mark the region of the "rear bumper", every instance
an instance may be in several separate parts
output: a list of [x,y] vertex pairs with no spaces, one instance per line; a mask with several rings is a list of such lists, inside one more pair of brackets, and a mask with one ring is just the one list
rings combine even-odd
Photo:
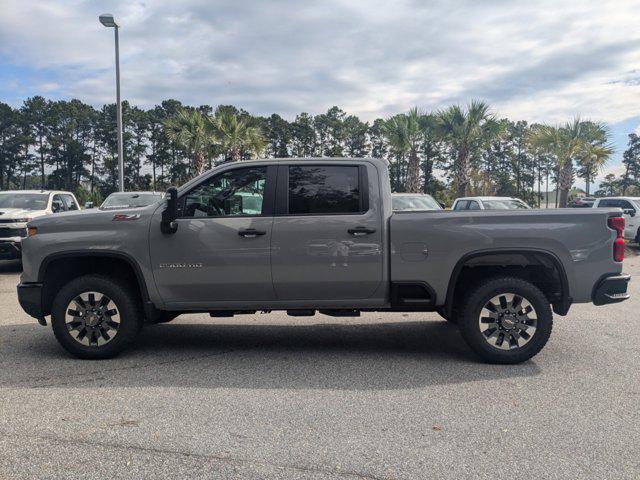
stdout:
[[593,303],[596,305],[602,305],[621,302],[629,298],[630,294],[627,291],[627,287],[630,280],[630,275],[615,275],[602,278],[594,289],[593,298]]
[[0,260],[6,260],[17,259],[21,258],[21,241],[18,237],[17,239],[12,238],[10,239],[0,239]]
[[46,325],[42,308],[42,283],[20,283],[17,287],[18,299],[21,306],[26,313],[37,319],[39,323]]

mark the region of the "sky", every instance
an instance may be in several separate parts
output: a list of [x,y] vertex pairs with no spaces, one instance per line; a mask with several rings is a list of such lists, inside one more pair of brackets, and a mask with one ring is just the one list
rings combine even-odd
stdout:
[[521,1],[511,0],[458,1],[298,0],[247,1],[241,0],[121,1],[41,0],[0,0],[0,100],[16,107],[33,94],[55,99],[76,98],[96,106],[115,100],[113,33],[98,22],[98,14],[112,12],[120,26],[122,97],[141,107],[150,107],[170,97],[191,105],[233,104],[257,115],[277,113],[291,120],[302,110],[316,115],[335,105],[368,121],[417,107],[429,111],[479,98],[490,103],[496,116],[533,122],[564,123],[576,116],[608,123],[616,153],[603,174],[623,171],[620,163],[629,132],[640,132],[640,0]]

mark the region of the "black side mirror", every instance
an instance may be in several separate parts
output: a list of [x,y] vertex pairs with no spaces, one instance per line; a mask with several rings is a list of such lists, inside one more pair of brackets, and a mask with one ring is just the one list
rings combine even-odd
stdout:
[[167,205],[165,209],[162,213],[161,228],[162,233],[168,234],[172,234],[177,231],[178,225],[176,221],[178,214],[178,192],[176,187],[170,187],[166,193],[166,201]]
[[440,206],[442,209],[446,209],[446,205],[442,202],[438,202]]
[[623,213],[632,217],[634,217],[636,213],[635,209],[625,209],[624,208]]

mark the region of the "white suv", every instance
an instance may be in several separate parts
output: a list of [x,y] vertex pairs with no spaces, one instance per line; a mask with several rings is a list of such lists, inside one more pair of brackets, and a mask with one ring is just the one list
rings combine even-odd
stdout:
[[21,239],[27,236],[27,222],[36,217],[67,211],[79,210],[77,199],[72,193],[63,191],[18,190],[14,191],[0,191],[0,260],[21,258]]
[[622,209],[625,220],[624,238],[627,239],[636,241],[636,243],[640,243],[640,220],[638,213],[640,210],[640,197],[624,197],[610,197],[598,198],[594,203],[593,208],[609,208],[616,207]]

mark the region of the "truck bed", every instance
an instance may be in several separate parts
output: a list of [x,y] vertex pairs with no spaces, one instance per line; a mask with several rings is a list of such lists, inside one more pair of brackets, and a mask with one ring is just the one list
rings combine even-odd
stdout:
[[564,268],[570,289],[569,295],[574,303],[591,302],[593,287],[603,275],[621,273],[622,263],[613,261],[612,248],[616,233],[606,225],[608,217],[621,215],[620,209],[570,209],[534,210],[524,211],[460,211],[396,212],[390,218],[391,257],[390,272],[392,282],[423,282],[433,291],[435,305],[442,305],[445,300],[451,275],[460,263],[476,255],[496,251],[507,252],[511,249],[522,251],[545,252],[556,257]]

